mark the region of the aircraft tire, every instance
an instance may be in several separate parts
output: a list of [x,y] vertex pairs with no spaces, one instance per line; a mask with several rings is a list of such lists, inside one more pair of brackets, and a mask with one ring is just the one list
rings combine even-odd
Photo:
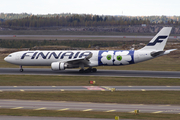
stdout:
[[84,73],[85,70],[84,69],[80,69],[79,71],[80,73]]
[[23,72],[23,69],[20,69],[20,72]]
[[97,70],[98,69],[94,68],[93,67],[92,72],[97,72]]
[[87,73],[91,72],[91,69],[87,69],[83,72]]

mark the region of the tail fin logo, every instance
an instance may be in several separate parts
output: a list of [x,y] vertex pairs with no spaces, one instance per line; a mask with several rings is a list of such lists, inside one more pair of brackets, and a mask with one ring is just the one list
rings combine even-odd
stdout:
[[169,36],[158,36],[154,42],[146,44],[148,45],[146,46],[153,46],[157,43],[160,43],[164,41],[161,39],[165,39]]

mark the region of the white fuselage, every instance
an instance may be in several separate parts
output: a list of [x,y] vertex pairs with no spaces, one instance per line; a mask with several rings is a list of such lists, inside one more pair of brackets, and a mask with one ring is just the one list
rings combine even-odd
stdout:
[[54,62],[64,62],[79,59],[87,56],[91,53],[92,53],[92,57],[89,60],[88,66],[93,66],[110,65],[108,66],[117,65],[125,65],[132,64],[143,61],[153,58],[150,54],[153,51],[139,51],[129,50],[131,51],[125,50],[107,50],[109,51],[101,50],[88,50],[84,51],[80,50],[73,51],[75,50],[70,50],[66,51],[22,51],[13,53],[6,57],[4,60],[10,63],[18,65],[27,66],[49,66]]

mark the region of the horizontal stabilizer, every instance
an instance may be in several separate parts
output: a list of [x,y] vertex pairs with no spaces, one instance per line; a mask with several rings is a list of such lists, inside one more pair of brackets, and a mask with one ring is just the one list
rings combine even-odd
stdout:
[[172,51],[178,50],[176,49],[169,49],[171,50],[161,51],[155,52],[151,52],[151,56],[154,57],[156,57],[168,54]]

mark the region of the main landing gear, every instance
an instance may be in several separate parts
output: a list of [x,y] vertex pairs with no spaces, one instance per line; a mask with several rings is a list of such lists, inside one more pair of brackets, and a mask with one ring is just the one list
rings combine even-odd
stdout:
[[80,69],[79,72],[82,73],[97,72],[97,69],[95,68],[89,68],[87,69]]
[[23,72],[23,69],[21,64],[20,68],[20,72]]

